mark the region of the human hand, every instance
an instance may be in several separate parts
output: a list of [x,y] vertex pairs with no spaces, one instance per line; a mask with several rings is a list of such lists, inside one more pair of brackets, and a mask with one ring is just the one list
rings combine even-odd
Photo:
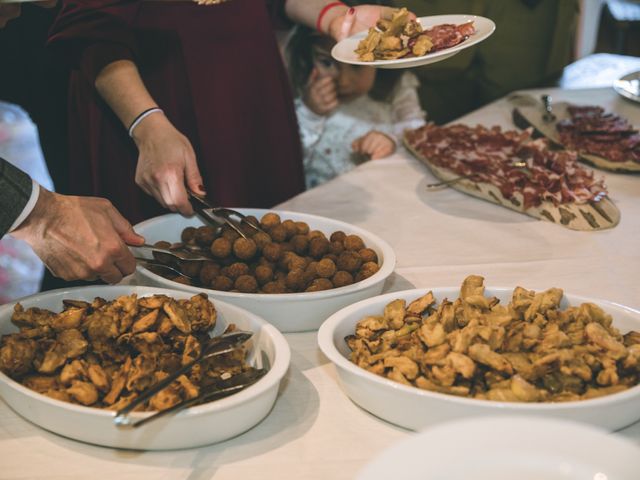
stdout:
[[325,75],[321,75],[318,69],[314,67],[307,83],[303,91],[302,100],[309,109],[318,115],[326,115],[335,109],[338,105],[336,82],[333,77]]
[[135,177],[135,181],[144,191],[158,200],[164,207],[190,217],[194,212],[189,200],[186,188],[200,195],[206,194],[202,185],[203,181],[198,168],[194,151],[188,139],[177,130],[163,114],[154,114],[148,116],[135,128],[133,136],[139,150],[139,154]]
[[[375,26],[377,22],[380,18],[391,18],[392,13],[395,9],[391,7],[387,7],[376,5],[360,5],[348,9],[344,13],[332,18],[329,24],[328,33],[331,36],[337,41],[341,40],[359,32]],[[410,11],[409,16],[412,20],[417,17]]]
[[20,16],[21,11],[21,7],[19,3],[13,4],[0,4],[0,28],[5,27],[7,23],[11,20]]
[[378,131],[373,130],[362,136],[352,142],[352,148],[353,152],[370,156],[371,159],[376,159],[383,158],[392,154],[395,150],[395,141],[383,133]]
[[136,234],[127,220],[123,218],[108,200],[102,198],[66,196],[50,192],[40,186],[40,193],[35,208],[23,223],[11,233],[15,237],[26,241],[54,275],[65,280],[92,280],[99,278],[108,283],[116,283],[135,270],[136,261],[126,245],[140,245],[144,243],[144,238]]

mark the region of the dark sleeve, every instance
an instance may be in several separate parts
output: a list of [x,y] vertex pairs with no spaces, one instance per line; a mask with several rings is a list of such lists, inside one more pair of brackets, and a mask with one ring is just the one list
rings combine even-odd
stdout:
[[286,0],[266,0],[267,9],[268,9],[274,29],[282,30],[286,30],[292,27],[293,23],[287,16],[285,12],[285,6]]
[[140,1],[128,0],[100,0],[78,1],[65,0],[59,13],[49,33],[49,46],[73,68],[81,70],[92,85],[103,67],[117,60],[135,60],[137,49],[135,38],[131,25],[138,11]]
[[32,192],[33,184],[30,176],[0,157],[0,238],[7,232],[13,223],[21,214],[29,200]]

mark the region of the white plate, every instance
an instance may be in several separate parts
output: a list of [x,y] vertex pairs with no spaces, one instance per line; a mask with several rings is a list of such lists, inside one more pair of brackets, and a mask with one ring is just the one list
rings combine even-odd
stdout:
[[[475,415],[530,415],[560,418],[588,423],[611,430],[617,430],[640,420],[640,385],[622,392],[587,400],[557,403],[533,403],[501,402],[460,397],[423,390],[416,387],[407,386],[367,371],[348,360],[350,351],[343,337],[353,334],[356,323],[366,316],[381,314],[388,303],[399,298],[411,301],[425,294],[429,289],[418,289],[390,293],[359,302],[343,309],[331,316],[321,327],[318,333],[319,348],[335,364],[342,388],[354,402],[373,414],[394,424],[413,430],[419,430],[437,423]],[[633,330],[640,331],[640,311],[611,302],[564,293],[561,308],[586,302],[596,303],[613,317],[613,324],[623,333]],[[484,295],[497,297],[503,305],[509,304],[514,288],[495,288],[487,287]],[[454,299],[459,297],[459,287],[432,288],[438,304],[445,298]]]
[[[255,313],[274,325],[282,332],[294,332],[316,330],[327,317],[347,305],[381,293],[386,280],[393,272],[396,260],[393,250],[388,243],[368,231],[347,223],[320,216],[288,211],[238,208],[240,212],[260,218],[267,212],[277,212],[283,220],[288,219],[306,222],[312,230],[317,229],[328,235],[335,231],[341,230],[348,234],[357,234],[363,239],[367,247],[372,248],[377,254],[381,264],[379,271],[365,280],[343,287],[317,292],[270,294],[227,292],[180,284],[155,274],[141,266],[137,266],[136,277],[139,284],[151,285],[197,292],[206,292],[210,297],[234,304]],[[136,225],[135,230],[146,238],[147,242],[152,244],[160,240],[172,242],[180,241],[181,231],[188,226],[202,227],[203,223],[198,217],[186,218],[176,214],[168,214],[163,216],[153,218]]]
[[623,76],[614,82],[613,87],[616,92],[626,98],[636,102],[640,103],[640,71],[636,71]]
[[493,21],[484,17],[472,15],[437,15],[417,18],[423,27],[427,29],[436,25],[449,23],[457,25],[473,21],[476,32],[458,45],[419,57],[404,58],[393,60],[381,60],[366,62],[359,60],[355,51],[360,41],[367,36],[367,31],[360,32],[337,43],[331,51],[333,58],[344,63],[392,69],[414,67],[433,63],[444,60],[458,53],[462,50],[472,46],[488,38],[495,31],[495,25]]
[[402,441],[389,448],[367,465],[359,474],[358,480],[388,480],[396,477],[405,480],[614,480],[638,480],[640,473],[640,447],[593,427],[560,420],[519,417],[508,418],[484,417],[447,423],[427,430]]
[[[120,429],[112,423],[116,412],[72,404],[47,397],[23,386],[0,372],[0,395],[12,409],[29,421],[45,429],[70,438],[94,444],[112,447],[145,450],[156,450],[190,448],[222,441],[245,432],[261,421],[270,411],[276,399],[280,382],[289,367],[290,353],[288,344],[284,338],[274,327],[255,315],[239,308],[219,301],[213,301],[218,314],[214,334],[220,334],[228,324],[232,323],[243,329],[255,332],[249,344],[249,361],[259,367],[263,361],[269,362],[269,372],[253,385],[238,393],[222,399],[186,409],[174,415],[168,415],[136,429],[126,430]],[[21,299],[20,303],[26,308],[35,307],[60,311],[63,299],[92,300],[97,296],[110,300],[122,295],[136,293],[140,296],[162,294],[177,298],[189,298],[193,295],[187,292],[157,288],[126,286],[92,286],[46,292]],[[9,321],[14,308],[12,304],[0,307],[0,335],[16,332],[17,328]],[[151,412],[133,412],[132,417],[139,418],[150,416]]]

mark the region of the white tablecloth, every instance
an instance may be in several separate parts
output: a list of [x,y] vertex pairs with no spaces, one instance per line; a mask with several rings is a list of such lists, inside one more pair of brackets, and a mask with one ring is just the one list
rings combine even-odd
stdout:
[[[467,274],[483,274],[488,285],[541,289],[557,286],[571,292],[606,299],[640,309],[640,175],[604,174],[612,196],[622,212],[622,220],[615,229],[599,232],[575,232],[557,225],[536,220],[449,189],[425,192],[425,185],[435,179],[424,167],[401,150],[389,159],[370,162],[341,177],[282,204],[279,208],[323,215],[356,224],[381,236],[391,244],[398,256],[397,270],[386,287],[387,291],[418,287],[457,286]],[[370,415],[352,403],[341,390],[333,367],[317,348],[315,332],[286,335],[292,350],[292,363],[273,411],[265,420],[249,432],[227,442],[198,449],[173,452],[131,452],[91,446],[51,434],[23,420],[0,401],[0,478],[25,479],[66,479],[70,478],[123,479],[351,479],[368,460],[410,433]],[[623,100],[610,89],[548,91],[558,100],[601,105],[628,117],[636,126],[640,125],[640,106]],[[503,99],[460,119],[466,123],[511,126],[510,109]],[[640,444],[640,422],[616,433]]]

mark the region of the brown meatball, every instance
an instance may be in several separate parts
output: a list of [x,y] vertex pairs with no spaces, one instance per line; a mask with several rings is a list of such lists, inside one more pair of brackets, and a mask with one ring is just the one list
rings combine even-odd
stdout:
[[233,251],[236,256],[240,259],[244,260],[248,260],[254,257],[257,251],[257,246],[255,242],[251,239],[246,239],[241,237],[236,240],[233,244]]
[[323,257],[329,250],[329,241],[323,236],[317,236],[310,239],[308,249],[310,256],[319,259]]
[[229,240],[233,243],[236,239],[240,238],[240,234],[230,227],[226,225],[224,225],[222,229],[221,237],[225,238]]
[[274,242],[281,243],[287,240],[287,230],[282,224],[278,224],[270,229],[269,233],[271,237]]
[[234,284],[233,280],[223,275],[219,275],[213,280],[211,284],[211,288],[216,290],[227,291],[231,290],[233,288]]
[[362,264],[362,260],[357,252],[348,250],[339,255],[336,263],[338,270],[342,270],[353,273],[359,269]]
[[276,266],[275,263],[268,260],[264,257],[261,257],[258,259],[257,266],[265,266],[269,267],[272,271],[275,270]]
[[181,236],[181,238],[182,242],[187,243],[192,243],[195,241],[196,229],[195,227],[187,227],[182,231]]
[[312,292],[326,290],[333,288],[333,284],[329,279],[325,278],[317,278],[306,288],[305,292]]
[[299,222],[295,222],[298,234],[304,235],[308,234],[310,230],[309,226],[306,222],[298,221]]
[[217,264],[212,262],[205,262],[200,270],[199,275],[200,282],[205,286],[209,286],[214,278],[220,274],[221,267]]
[[273,278],[273,269],[268,266],[264,265],[258,265],[255,269],[255,276],[257,280],[260,285],[264,285],[270,282]]
[[247,215],[242,221],[240,226],[247,227],[247,231],[250,236],[252,236],[259,232],[257,230],[250,225],[252,225],[257,227],[260,228],[260,223],[256,216],[251,215]]
[[371,262],[378,263],[378,257],[376,252],[370,248],[364,248],[358,251],[358,252],[364,263],[365,262]]
[[272,281],[265,284],[262,288],[262,292],[265,293],[274,294],[281,293],[285,293],[285,289],[284,284],[278,282]]
[[331,241],[330,244],[329,251],[331,254],[338,255],[344,251],[344,246],[342,242],[340,241]]
[[316,270],[319,277],[326,278],[331,278],[336,272],[336,267],[335,263],[331,260],[326,258],[319,261],[316,267]]
[[307,262],[305,258],[301,257],[296,254],[292,252],[288,252],[288,255],[284,258],[286,258],[286,268],[290,271],[294,269],[300,269],[304,270],[307,266]]
[[365,248],[365,245],[362,239],[357,235],[347,235],[344,240],[344,246],[346,250],[358,251]]
[[334,264],[337,263],[338,256],[330,253],[329,253],[325,255],[324,255],[323,259],[328,259],[334,262]]
[[318,230],[311,230],[308,234],[308,236],[310,240],[313,238],[319,237],[324,238],[326,239],[326,235],[322,232]]
[[189,278],[182,276],[176,276],[170,280],[174,281],[174,282],[186,285],[193,285],[193,283]]
[[236,280],[234,284],[235,289],[236,289],[243,293],[253,293],[257,292],[258,287],[258,283],[255,277],[248,275],[240,275]]
[[252,238],[256,245],[259,251],[261,252],[266,244],[271,243],[272,241],[271,237],[266,233],[262,232],[257,232]]
[[232,243],[228,238],[221,237],[214,240],[210,246],[210,250],[213,256],[219,258],[223,258],[227,257],[231,254],[232,248]]
[[156,248],[168,249],[171,247],[171,243],[166,241],[158,241],[153,244]]
[[314,280],[318,277],[317,268],[318,263],[317,261],[313,261],[308,263],[306,269],[305,267],[304,277],[305,285],[308,285]]
[[197,261],[187,261],[183,262],[180,262],[180,266],[179,270],[186,275],[190,277],[198,277],[202,266],[203,262]]
[[330,236],[330,240],[331,242],[335,242],[335,241],[343,243],[345,238],[346,238],[346,234],[342,231],[334,231]]
[[289,219],[283,221],[282,224],[285,229],[287,234],[286,238],[289,239],[298,233],[296,225],[294,221]]
[[373,262],[368,262],[363,264],[359,271],[357,273],[355,277],[356,281],[360,281],[371,276],[376,273],[379,269],[378,264]]
[[290,271],[287,275],[285,281],[286,287],[293,291],[298,291],[303,290],[305,286],[304,279],[304,271],[300,268],[295,268]]
[[286,252],[294,252],[294,248],[291,242],[283,242],[279,244],[281,249],[283,253]]
[[250,269],[246,263],[236,262],[227,267],[223,269],[228,277],[229,276],[233,281],[241,276],[249,274]]
[[309,239],[306,235],[296,234],[291,239],[291,244],[293,247],[293,249],[297,254],[302,255],[306,254],[308,247],[309,243]]
[[333,282],[334,287],[338,288],[344,286],[350,285],[350,284],[354,283],[354,279],[351,273],[342,270],[338,270],[335,274],[332,279],[332,284]]
[[216,229],[211,226],[203,226],[196,229],[195,235],[195,239],[198,244],[204,247],[209,247],[216,237]]
[[271,262],[276,262],[281,258],[282,252],[279,245],[275,243],[267,243],[263,248],[262,254],[265,259]]
[[260,221],[261,226],[266,229],[270,229],[281,223],[280,217],[277,213],[269,212],[264,215]]

